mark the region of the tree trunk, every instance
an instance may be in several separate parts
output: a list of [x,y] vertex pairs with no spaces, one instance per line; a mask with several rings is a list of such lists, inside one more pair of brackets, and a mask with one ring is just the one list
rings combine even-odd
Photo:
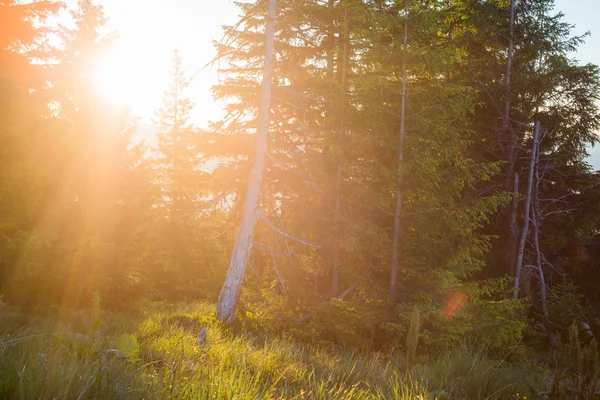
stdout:
[[[328,11],[330,15],[327,40],[328,41],[327,52],[327,77],[329,80],[330,97],[331,95],[332,99],[335,94],[335,65],[334,67],[335,59],[336,42],[335,39],[334,12],[335,0],[328,0]],[[339,250],[337,247],[337,237],[333,237],[332,261],[329,272],[329,283],[330,285],[329,292],[331,292],[339,286],[339,281],[337,264],[339,256]],[[336,193],[334,193],[334,211],[337,207],[337,201],[338,197],[337,190],[337,185],[338,173],[342,172],[336,169]],[[314,289],[315,293],[318,293],[318,276],[314,273]],[[333,235],[337,235],[336,231]]]
[[328,32],[327,63],[327,76],[329,80],[329,83],[332,94],[333,94],[333,86],[335,78],[334,75],[334,63],[335,41],[334,26],[333,9],[335,4],[335,0],[328,0],[328,11],[332,17],[329,20]]
[[534,205],[533,219],[534,229],[534,242],[536,254],[537,267],[540,285],[540,299],[542,311],[544,317],[547,323],[549,319],[549,313],[547,305],[547,294],[544,274],[541,256],[541,252],[539,242],[539,231],[540,227],[539,224],[541,223],[536,205]]
[[[505,186],[505,190],[509,191],[513,188],[515,173],[515,168],[518,150],[516,133],[511,127],[510,121],[511,99],[511,76],[513,59],[514,37],[515,3],[516,0],[511,0],[510,4],[509,41],[508,54],[505,77],[505,99],[502,129],[502,135],[507,136],[508,141],[507,158],[507,164],[505,170],[506,177]],[[518,202],[514,201],[506,207],[506,215],[509,222],[507,228],[508,243],[507,248],[507,271],[512,274],[515,263],[515,249],[517,248],[518,236],[518,230],[516,223],[518,208]]]
[[402,171],[404,159],[405,123],[406,88],[407,72],[406,54],[407,50],[408,22],[408,1],[405,1],[405,16],[404,25],[403,48],[402,74],[401,105],[401,112],[399,138],[398,159],[397,181],[396,190],[396,207],[394,217],[391,270],[389,295],[392,302],[395,300],[397,288],[397,282],[400,247],[400,233],[401,223],[402,201],[402,186],[403,180]]
[[534,226],[534,243],[536,255],[536,261],[540,286],[540,299],[542,311],[548,330],[549,328],[549,313],[547,305],[547,295],[544,271],[543,268],[542,255],[539,242],[539,233],[541,229],[542,219],[541,210],[539,200],[539,186],[541,182],[539,174],[539,157],[540,149],[539,151],[540,144],[538,144],[537,150],[535,156],[534,168],[535,170],[535,186],[532,199],[533,205],[532,221]]
[[511,78],[513,55],[514,30],[515,8],[515,0],[511,0],[510,5],[510,11],[509,42],[507,64],[506,68],[505,85],[505,107],[503,119],[503,129],[506,133],[509,129],[510,123],[511,93],[510,87],[511,83]]
[[[336,170],[336,177],[334,215],[334,234],[335,236],[333,246],[333,256],[330,276],[331,282],[330,293],[333,297],[339,290],[339,271],[340,249],[340,239],[341,235],[340,228],[340,221],[341,198],[340,189],[342,173],[341,172],[341,158],[338,154],[338,158]],[[339,147],[336,151],[340,152]]]
[[512,201],[510,207],[509,215],[510,219],[509,224],[509,229],[510,233],[509,238],[509,242],[507,247],[508,251],[508,259],[510,267],[509,272],[511,275],[515,273],[514,268],[516,260],[517,250],[517,243],[516,238],[518,238],[518,223],[517,219],[518,207],[519,185],[519,175],[516,173],[514,173],[513,184]]
[[517,299],[518,297],[521,272],[525,246],[528,234],[530,215],[530,209],[532,197],[532,190],[534,173],[534,169],[540,131],[540,122],[536,121],[534,137],[533,139],[532,152],[530,162],[527,192],[525,203],[523,229],[522,229],[520,245],[518,251],[515,272],[515,280],[514,285],[513,298]]
[[[336,150],[337,156],[336,165],[335,201],[334,210],[334,221],[335,225],[334,229],[335,235],[333,246],[333,256],[331,272],[331,286],[330,290],[331,296],[335,296],[339,291],[339,278],[340,248],[341,232],[340,228],[341,194],[342,170],[343,157],[342,156],[341,141],[344,130],[344,112],[343,108],[338,116],[339,119],[336,142]],[[343,42],[343,55],[341,67],[341,74],[342,108],[344,104],[344,97],[346,86],[349,46],[349,38],[346,32],[342,32],[341,39]]]
[[267,151],[267,142],[272,85],[272,76],[275,14],[276,0],[270,0],[269,5],[266,30],[266,46],[261,96],[261,101],[258,119],[258,128],[256,134],[257,145],[255,157],[248,183],[243,215],[232,253],[225,283],[220,293],[215,314],[217,319],[226,323],[232,323],[235,318],[235,309],[241,291],[248,260],[252,249],[254,230],[259,217],[258,212],[263,173]]

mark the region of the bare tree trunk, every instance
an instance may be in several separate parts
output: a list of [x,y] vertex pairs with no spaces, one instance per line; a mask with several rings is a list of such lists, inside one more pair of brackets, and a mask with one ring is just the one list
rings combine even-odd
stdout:
[[515,272],[515,280],[514,285],[513,298],[518,299],[521,272],[525,246],[528,234],[530,215],[530,210],[532,195],[532,191],[534,172],[534,168],[540,132],[540,122],[536,120],[532,149],[532,153],[530,162],[527,192],[525,203],[524,218],[523,229],[522,229],[520,245],[518,251]]
[[327,76],[329,81],[331,92],[333,92],[334,74],[334,59],[335,41],[334,26],[333,9],[335,4],[335,0],[328,0],[328,12],[330,13],[331,17],[329,21],[328,34],[327,41],[328,39],[327,58]]
[[[327,65],[327,76],[329,80],[330,95],[335,96],[334,85],[335,80],[334,55],[336,48],[335,42],[334,19],[333,9],[335,5],[335,0],[328,0],[328,10],[331,17],[329,20],[328,32]],[[338,269],[339,255],[339,247],[337,242],[338,238],[334,236],[332,263],[330,267],[329,276],[330,287],[329,291],[333,293],[339,286],[339,273]],[[338,184],[341,177],[341,170],[338,165],[336,172],[336,183],[334,197],[334,210],[339,209],[338,201],[339,197],[338,192]],[[318,293],[318,276],[314,273],[314,283],[315,293]],[[337,236],[337,229],[333,234]],[[339,141],[335,142],[339,145]],[[335,217],[337,219],[337,213]]]
[[396,296],[398,270],[400,247],[400,236],[402,203],[402,187],[403,179],[402,170],[404,162],[405,121],[406,88],[407,72],[407,65],[406,61],[408,30],[408,1],[405,1],[405,16],[404,25],[403,48],[402,74],[401,105],[401,112],[399,137],[398,160],[397,180],[396,191],[396,206],[394,218],[392,254],[390,282],[389,295],[393,303]]
[[[505,77],[505,106],[503,118],[502,134],[508,136],[507,164],[505,170],[506,177],[505,186],[505,190],[509,191],[513,187],[515,176],[515,168],[518,150],[516,133],[511,127],[510,121],[511,99],[511,76],[513,59],[514,37],[515,3],[516,0],[511,0],[510,5],[510,26],[508,54]],[[506,207],[506,215],[509,222],[507,227],[508,231],[507,262],[507,270],[512,274],[515,263],[515,249],[517,248],[518,234],[518,229],[516,223],[518,208],[518,202],[514,201]]]
[[534,242],[536,254],[536,258],[538,273],[540,284],[540,298],[542,310],[543,315],[547,323],[549,319],[549,312],[547,306],[547,296],[545,280],[539,243],[539,231],[540,227],[539,224],[541,223],[537,209],[537,205],[534,205],[534,211],[532,216],[533,220],[532,221],[534,225]]
[[272,85],[272,73],[276,0],[270,0],[269,5],[266,30],[265,56],[261,95],[261,101],[258,119],[258,127],[256,135],[257,144],[256,153],[249,179],[244,207],[244,212],[231,257],[227,275],[224,285],[220,293],[216,310],[216,318],[226,323],[232,323],[235,319],[235,310],[242,286],[247,263],[252,249],[254,229],[259,218],[259,206],[260,194],[267,151],[267,142]]
[[508,57],[507,61],[505,81],[505,107],[503,119],[503,128],[505,132],[509,130],[510,122],[511,94],[510,86],[511,84],[511,77],[513,56],[514,38],[515,0],[511,0],[510,5],[510,22],[509,31],[510,29],[509,38]]
[[542,311],[546,324],[549,324],[549,313],[547,305],[547,295],[544,271],[543,268],[542,255],[539,243],[539,233],[541,229],[542,219],[541,210],[539,200],[539,188],[541,181],[539,173],[539,162],[540,144],[538,144],[537,151],[535,155],[535,186],[532,199],[533,205],[532,221],[534,226],[534,243],[536,255],[536,261],[540,286],[540,299]]
[[[331,286],[330,290],[331,296],[335,296],[339,291],[339,275],[340,253],[340,241],[341,237],[340,226],[341,198],[342,164],[342,157],[341,140],[344,130],[344,116],[342,111],[339,119],[336,142],[336,149],[337,157],[335,193],[335,206],[334,210],[335,232],[335,237],[333,245],[333,259],[331,271]],[[348,61],[349,45],[349,38],[345,31],[342,35],[343,45],[343,56],[341,68],[341,81],[342,99],[344,98],[346,83]]]
[[543,326],[545,334],[546,333],[551,344],[556,345],[556,338],[550,327],[550,317],[547,302],[547,290],[543,266],[542,254],[539,242],[539,234],[543,220],[539,199],[539,187],[541,182],[541,178],[539,172],[539,156],[541,143],[542,139],[540,139],[535,157],[535,186],[532,200],[534,209],[533,208],[532,220],[534,227],[534,243],[536,255],[536,260],[540,290],[539,294],[542,312],[544,321]]
[[[340,228],[340,220],[341,198],[340,190],[342,173],[341,175],[341,158],[338,154],[338,158],[336,170],[336,175],[334,219],[335,226],[334,231],[335,236],[333,246],[333,257],[330,276],[331,282],[330,293],[332,296],[339,291],[339,272],[340,250],[340,239],[341,235]],[[339,147],[336,151],[340,152]]]
[[513,274],[514,272],[514,266],[516,261],[517,249],[517,241],[515,240],[518,236],[518,226],[517,215],[518,207],[519,185],[519,175],[516,173],[514,173],[513,184],[514,184],[512,198],[509,215],[510,219],[509,224],[509,229],[510,233],[508,247],[508,259],[510,267],[510,273]]

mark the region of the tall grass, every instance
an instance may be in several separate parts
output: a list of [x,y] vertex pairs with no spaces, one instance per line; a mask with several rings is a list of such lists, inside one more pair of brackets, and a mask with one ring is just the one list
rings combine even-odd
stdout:
[[[486,399],[516,399],[515,394],[531,392],[530,387],[545,388],[544,374],[516,366],[500,366],[483,354],[466,350],[452,353],[426,366],[417,366],[410,372],[399,369],[392,356],[379,354],[361,354],[357,351],[328,349],[303,345],[287,339],[241,330],[235,333],[213,320],[213,305],[202,303],[180,305],[150,305],[134,318],[120,318],[104,314],[99,318],[112,323],[78,325],[76,317],[57,314],[39,319],[7,312],[0,315],[0,399],[310,399]],[[207,328],[206,341],[200,348],[196,337],[203,327]]]

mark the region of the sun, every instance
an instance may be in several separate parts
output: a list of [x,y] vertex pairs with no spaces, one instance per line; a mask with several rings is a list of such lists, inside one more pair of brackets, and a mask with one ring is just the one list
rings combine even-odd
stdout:
[[130,106],[136,102],[135,95],[136,90],[132,89],[122,69],[121,64],[114,61],[110,62],[106,59],[101,59],[95,63],[93,74],[94,89],[109,101],[117,105]]
[[[172,52],[177,46],[162,45],[161,51],[131,41],[117,42],[109,52],[95,61],[92,73],[92,80],[95,91],[113,105],[119,108],[126,108],[130,110],[133,116],[141,118],[143,122],[151,122],[154,116],[155,111],[161,107],[164,93],[170,84],[171,79],[170,75]],[[191,116],[193,121],[203,124],[210,120],[223,115],[223,103],[214,101],[211,94],[211,86],[218,81],[217,70],[201,69],[184,94],[189,97],[195,105]],[[212,46],[196,47],[199,55],[189,63],[184,62],[184,68],[188,78],[194,75],[194,66],[205,64],[205,60],[212,57],[213,50]],[[194,52],[188,52],[192,57]]]
[[133,114],[147,120],[151,119],[154,112],[161,104],[162,94],[168,83],[168,66],[158,60],[154,59],[151,53],[146,53],[143,49],[127,48],[117,46],[96,61],[92,74],[93,85],[96,91],[109,102],[118,107],[125,107],[131,110]]

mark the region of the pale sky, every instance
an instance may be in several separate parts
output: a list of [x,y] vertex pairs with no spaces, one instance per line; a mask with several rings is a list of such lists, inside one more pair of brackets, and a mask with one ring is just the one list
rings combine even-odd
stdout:
[[586,43],[579,48],[576,58],[585,63],[590,62],[596,64],[600,64],[600,28],[598,18],[600,15],[600,0],[556,0],[556,10],[562,11],[565,15],[565,21],[575,25],[574,34],[581,34],[587,31],[591,31],[591,36],[587,38]]
[[[185,68],[190,76],[214,57],[212,41],[222,38],[221,25],[235,23],[239,17],[239,11],[230,0],[100,0],[109,19],[108,28],[118,32],[120,36],[113,50],[98,66],[100,90],[114,101],[133,106],[134,111],[148,121],[154,111],[160,104],[161,96],[169,81],[168,72],[173,48],[178,47],[182,55]],[[575,34],[591,31],[592,35],[576,56],[581,62],[600,64],[600,26],[597,30],[597,19],[600,14],[600,0],[556,0],[557,8],[566,14],[566,20],[576,26]],[[200,126],[205,126],[208,120],[217,118],[221,112],[221,105],[214,103],[210,94],[210,86],[217,81],[216,66],[199,73],[187,93],[197,105],[192,119]]]
[[[156,109],[160,106],[163,91],[167,88],[170,80],[168,72],[170,68],[173,50],[178,47],[183,60],[184,66],[189,78],[214,57],[213,40],[219,40],[222,36],[221,25],[235,23],[240,13],[230,0],[101,0],[106,16],[110,18],[106,29],[120,33],[112,51],[98,65],[97,70],[99,89],[113,101],[125,105],[132,106],[134,112],[142,117],[143,121],[148,122]],[[196,105],[192,118],[196,124],[205,127],[208,120],[218,118],[222,108],[220,104],[215,104],[210,93],[210,88],[217,80],[216,66],[201,71],[195,78],[187,93]]]
[[[96,0],[102,5],[109,20],[107,29],[119,32],[120,36],[111,52],[98,65],[97,72],[99,89],[117,104],[131,106],[135,114],[141,116],[143,122],[149,122],[155,110],[160,106],[162,94],[169,83],[169,72],[172,50],[178,47],[183,58],[184,67],[190,76],[197,71],[214,57],[213,40],[219,40],[222,36],[221,25],[236,23],[240,13],[232,0]],[[597,18],[600,14],[600,0],[556,0],[556,10],[565,13],[565,20],[575,26],[574,33],[578,35],[591,30],[591,35],[575,56],[582,63],[600,64],[600,26]],[[216,66],[206,69],[197,75],[187,93],[196,105],[192,118],[194,123],[205,128],[208,121],[218,119],[222,114],[222,105],[213,101],[209,87],[217,81]],[[592,150],[595,165],[600,169],[600,146]],[[75,4],[77,0],[66,0],[69,5]]]
[[[574,34],[582,34],[590,30],[591,34],[587,39],[585,44],[580,47],[578,53],[574,56],[582,63],[592,63],[600,66],[600,24],[597,17],[600,16],[600,0],[556,0],[557,10],[561,10],[565,15],[565,21],[575,25]],[[600,169],[600,146],[597,146],[589,150],[591,156],[589,161],[596,170]]]

